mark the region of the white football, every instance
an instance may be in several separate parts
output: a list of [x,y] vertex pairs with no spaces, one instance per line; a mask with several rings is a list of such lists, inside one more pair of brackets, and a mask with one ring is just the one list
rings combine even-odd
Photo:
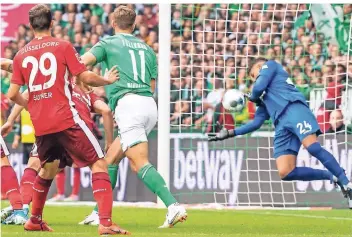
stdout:
[[226,91],[223,97],[222,104],[225,109],[231,111],[235,112],[239,112],[242,111],[245,106],[246,101],[245,100],[244,94],[240,91],[236,89],[232,89]]

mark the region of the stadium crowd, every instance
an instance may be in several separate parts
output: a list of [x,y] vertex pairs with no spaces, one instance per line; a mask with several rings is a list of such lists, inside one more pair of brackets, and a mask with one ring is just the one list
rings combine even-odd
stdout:
[[[291,76],[297,88],[310,100],[310,92],[316,88],[326,88],[326,99],[319,109],[317,115],[323,131],[328,130],[330,126],[329,121],[330,112],[340,107],[342,90],[345,86],[346,80],[346,57],[339,45],[330,43],[325,37],[323,33],[318,31],[309,13],[308,4],[207,4],[185,5],[178,4],[173,6],[172,13],[172,23],[171,98],[172,104],[171,111],[171,123],[177,127],[185,128],[191,126],[210,133],[214,128],[214,121],[219,121],[229,129],[252,118],[255,111],[254,105],[249,103],[246,109],[240,114],[228,114],[222,107],[220,101],[225,90],[235,88],[244,91],[250,91],[252,83],[248,75],[247,66],[254,57],[261,56],[281,62]],[[345,14],[351,13],[351,5],[341,6]]]
[[[256,108],[250,101],[244,111],[235,115],[224,111],[220,102],[225,89],[235,88],[249,92],[252,84],[246,68],[251,59],[260,55],[281,62],[292,77],[297,88],[310,100],[310,92],[316,88],[327,87],[326,93],[327,99],[316,113],[324,131],[330,128],[329,120],[331,111],[339,109],[341,102],[341,94],[347,79],[346,74],[346,57],[338,45],[329,43],[324,37],[324,33],[318,33],[311,16],[299,21],[300,17],[309,11],[306,4],[201,4],[188,5],[176,4],[172,6],[171,79],[171,109],[170,120],[172,125],[197,128],[207,132],[214,131],[214,121],[219,121],[229,128],[252,119]],[[53,36],[70,41],[81,55],[88,50],[103,37],[114,34],[111,27],[111,14],[116,4],[51,4],[55,21]],[[137,11],[136,29],[134,34],[146,42],[157,52],[158,48],[158,5],[136,4],[128,4]],[[18,25],[15,37],[4,50],[3,57],[12,59],[16,52],[32,39],[33,35],[26,24]],[[2,121],[8,115],[11,105],[5,96],[1,96]],[[1,94],[6,94],[10,78],[8,73],[1,71]],[[96,93],[104,98],[105,94],[104,88],[96,88]],[[346,14],[351,11],[351,3],[343,7]],[[99,65],[92,70],[100,72]],[[100,124],[99,116],[96,121]]]
[[[87,51],[102,38],[113,34],[113,30],[111,26],[112,12],[118,4],[50,4],[54,19],[53,36],[57,38],[63,39],[71,42],[77,51],[82,55]],[[158,50],[158,4],[128,4],[128,6],[135,9],[137,14],[136,21],[135,35],[144,41],[157,52]],[[13,40],[5,48],[2,57],[10,59],[13,59],[18,50],[24,46],[33,38],[33,34],[27,24],[20,24]],[[1,71],[1,110],[2,122],[6,119],[12,106],[9,100],[4,96],[7,92],[10,82],[10,74],[5,71]],[[100,96],[105,98],[105,93],[104,88],[95,88],[95,92]],[[100,73],[100,67],[99,65],[92,69],[96,72]],[[98,116],[95,120],[102,127],[102,121]]]

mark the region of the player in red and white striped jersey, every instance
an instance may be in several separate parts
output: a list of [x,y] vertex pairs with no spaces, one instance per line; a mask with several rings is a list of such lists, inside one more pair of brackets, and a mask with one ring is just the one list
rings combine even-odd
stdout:
[[[100,235],[111,234],[129,234],[112,223],[111,219],[112,205],[112,191],[105,160],[99,158],[104,156],[98,142],[89,128],[79,115],[72,100],[72,85],[68,78],[70,74],[77,77],[84,82],[93,86],[100,86],[110,84],[117,80],[117,72],[116,67],[110,70],[107,77],[103,78],[86,70],[85,66],[80,62],[74,49],[69,42],[53,38],[50,33],[53,24],[51,11],[45,4],[38,4],[29,11],[30,27],[33,31],[35,38],[17,53],[13,62],[13,73],[9,90],[8,97],[16,103],[28,108],[34,126],[39,156],[42,166],[33,186],[32,215],[25,225],[25,229],[31,231],[53,231],[42,219],[42,214],[47,194],[53,179],[59,169],[67,165],[67,156],[72,157],[74,163],[79,167],[89,166],[92,170],[92,177],[93,193],[99,207],[100,224],[98,230]],[[25,84],[29,87],[29,100],[25,100],[19,92],[20,87]]]
[[[78,112],[81,117],[86,123],[89,128],[93,131],[95,126],[94,122],[91,117],[91,113],[101,114],[103,118],[103,123],[105,131],[105,142],[106,148],[110,146],[113,140],[113,127],[114,125],[112,113],[109,107],[99,96],[95,94],[93,89],[82,82],[75,78],[74,86],[73,88],[72,99]],[[73,184],[72,193],[70,196],[64,199],[64,191],[66,175],[64,170],[57,174],[56,179],[57,191],[59,192],[49,201],[55,201],[59,200],[68,201],[74,201],[78,200],[78,195],[80,184],[80,180],[79,175],[80,169],[75,167],[73,176],[74,180]]]
[[[20,225],[25,223],[29,219],[27,218],[28,208],[25,212],[23,209],[23,205],[21,197],[20,190],[16,174],[10,163],[8,159],[9,154],[10,154],[8,149],[2,136],[0,136],[0,145],[1,160],[0,158],[1,166],[1,192],[6,194],[7,197],[10,202],[13,209],[13,213],[10,217],[12,224]],[[9,221],[7,221],[8,215],[4,215],[1,212],[1,222],[9,225]]]
[[[91,112],[97,113],[102,115],[105,132],[106,146],[105,151],[112,144],[113,138],[113,118],[112,113],[108,105],[95,94],[92,88],[75,78],[73,81],[73,95],[72,99],[79,114],[86,123],[89,129],[93,130],[94,122],[91,117]],[[33,182],[40,168],[40,162],[38,158],[37,147],[35,143],[34,145],[28,163],[21,180],[20,189],[24,208],[28,213],[28,207],[32,199]],[[10,114],[5,124],[1,128],[1,134],[6,137],[12,130],[15,120],[19,115],[23,109],[23,106],[15,105]],[[1,69],[12,73],[12,60],[6,60],[1,60]],[[10,206],[1,210],[2,219],[10,216],[13,212],[13,208]],[[65,181],[64,172],[60,171],[58,175]],[[28,99],[28,92],[27,90],[22,94],[25,99]],[[8,224],[15,224],[10,222],[15,218],[9,218]],[[80,186],[79,180],[76,186]],[[60,180],[56,180],[57,184]],[[79,168],[76,168],[79,172]]]
[[[93,90],[81,83],[74,86],[72,99],[78,112],[89,128],[93,130],[94,122],[91,117],[91,112],[102,114],[106,137],[106,144],[111,144],[113,139],[113,117],[110,109],[107,104],[96,95]],[[38,157],[36,144],[34,144],[28,163],[20,182],[20,190],[24,208],[28,213],[28,207],[32,199],[33,182],[40,168],[40,161]],[[15,105],[10,114],[5,124],[1,128],[1,134],[6,137],[12,130],[15,120],[19,115],[23,108],[19,105]],[[2,219],[5,219],[13,213],[13,209],[11,206],[1,210]],[[62,171],[58,174],[64,181],[65,179],[64,172]],[[28,96],[28,91],[24,91],[23,95],[26,99]],[[75,186],[79,187],[80,183],[79,176],[78,177],[78,182]],[[75,172],[79,172],[79,168],[75,168]],[[9,218],[8,224],[15,224],[10,222],[11,218]],[[60,180],[55,180],[57,184]]]

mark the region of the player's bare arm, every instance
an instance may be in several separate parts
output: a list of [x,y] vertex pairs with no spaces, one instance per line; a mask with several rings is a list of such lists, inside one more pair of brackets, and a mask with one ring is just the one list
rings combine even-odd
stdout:
[[[19,105],[25,107],[23,108],[27,108],[28,100],[28,93],[24,98],[22,94],[21,96],[20,90],[21,86],[13,83],[11,83],[8,92],[7,97],[14,102]],[[14,61],[6,59],[8,60],[1,60],[1,69],[12,73],[13,71],[13,62]]]
[[154,79],[152,78],[150,82],[151,90],[152,93],[156,92],[155,91],[156,83],[156,79]]
[[102,101],[100,100],[96,100],[93,105],[94,109],[95,112],[102,115],[103,119],[103,123],[105,134],[105,151],[107,151],[111,145],[113,141],[113,125],[114,127],[113,117],[112,113],[108,105]]
[[27,108],[28,102],[28,101],[20,92],[20,90],[21,86],[13,83],[11,83],[8,92],[7,96],[10,100],[19,105],[25,107],[23,108]]
[[2,58],[1,59],[1,70],[3,70],[7,71],[11,73],[13,72],[12,61],[13,60]]
[[111,68],[104,77],[102,77],[90,71],[85,71],[76,76],[78,77],[78,79],[87,84],[91,86],[96,87],[108,85],[113,83],[118,80],[118,74],[117,67],[115,66]]
[[[14,123],[16,119],[20,114],[24,107],[17,104],[15,104],[7,120],[1,127],[1,134],[4,138],[5,137],[12,131]],[[25,90],[22,94],[22,96],[26,99],[28,99],[28,90]]]
[[84,65],[88,66],[93,65],[97,62],[96,58],[91,52],[87,52],[82,56],[81,57],[81,61]]
[[96,87],[108,85],[113,83],[120,78],[118,76],[117,66],[111,67],[107,74],[103,77],[92,72],[87,70],[81,59],[76,51],[72,46],[73,45],[67,45],[66,50],[65,56],[66,58],[66,63],[69,69],[70,73],[74,76],[75,76],[81,81],[90,86]]

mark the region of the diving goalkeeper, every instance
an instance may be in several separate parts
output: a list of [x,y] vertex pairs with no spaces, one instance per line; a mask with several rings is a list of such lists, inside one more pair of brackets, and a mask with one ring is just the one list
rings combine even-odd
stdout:
[[[303,95],[298,91],[282,65],[272,60],[267,61],[265,58],[257,58],[249,68],[250,72],[250,77],[255,80],[251,94],[245,95],[249,100],[255,103],[259,106],[255,114],[254,120],[244,125],[233,130],[222,129],[219,133],[213,135],[209,135],[208,141],[220,141],[232,137],[249,133],[259,129],[266,119],[271,118],[275,127],[274,148],[274,156],[279,174],[280,178],[285,181],[300,180],[304,181],[319,180],[330,180],[340,187],[345,197],[352,199],[352,184],[348,179],[344,171],[340,166],[332,154],[323,148],[316,138],[321,134],[316,118],[310,110]],[[310,154],[315,157],[325,166],[327,170],[323,170],[306,167],[296,167],[296,158],[301,145],[302,144]]]

